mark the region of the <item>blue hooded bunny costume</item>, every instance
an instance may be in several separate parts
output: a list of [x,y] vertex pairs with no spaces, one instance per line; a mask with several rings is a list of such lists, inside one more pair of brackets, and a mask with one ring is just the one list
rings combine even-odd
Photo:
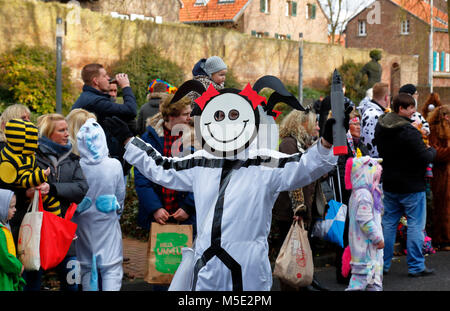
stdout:
[[102,283],[102,290],[118,291],[121,287],[123,272],[122,263],[123,259],[122,250],[122,236],[119,219],[123,206],[125,195],[125,184],[120,162],[116,159],[108,157],[108,151],[105,134],[101,126],[93,119],[88,119],[80,129],[77,135],[78,146],[81,158],[80,164],[89,185],[89,189],[84,199],[78,206],[77,211],[73,219],[78,224],[76,246],[77,257],[80,262],[81,270],[81,279],[83,290],[98,290],[98,274],[100,274]]

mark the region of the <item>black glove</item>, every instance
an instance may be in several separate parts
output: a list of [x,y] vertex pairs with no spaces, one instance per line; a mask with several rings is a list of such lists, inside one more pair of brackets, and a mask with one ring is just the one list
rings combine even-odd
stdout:
[[326,122],[324,127],[323,136],[323,137],[328,143],[333,144],[333,126],[336,122],[337,121],[333,118],[329,118]]
[[[326,121],[324,128],[323,135],[324,139],[331,144],[333,144],[333,124],[337,121],[333,118],[331,118]],[[349,129],[350,114],[353,110],[353,106],[351,101],[346,101],[344,107],[345,107],[344,116],[343,124],[346,131],[350,130]]]
[[105,119],[103,123],[105,130],[106,131],[117,139],[122,146],[128,138],[134,137],[133,133],[130,130],[126,123],[114,115],[112,118],[109,117]]

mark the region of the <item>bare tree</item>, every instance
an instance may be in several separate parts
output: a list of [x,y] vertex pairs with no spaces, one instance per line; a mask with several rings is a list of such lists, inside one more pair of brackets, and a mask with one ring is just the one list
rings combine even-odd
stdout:
[[369,5],[369,3],[374,1],[372,0],[319,0],[318,1],[322,8],[328,19],[329,31],[331,38],[331,43],[334,44],[336,35],[338,35],[340,40],[347,23],[354,15],[364,8]]

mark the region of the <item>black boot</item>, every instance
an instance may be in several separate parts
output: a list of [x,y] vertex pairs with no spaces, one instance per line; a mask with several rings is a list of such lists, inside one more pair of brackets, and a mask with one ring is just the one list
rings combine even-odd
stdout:
[[313,280],[310,286],[311,287],[315,290],[320,291],[329,291],[329,289],[321,285],[315,277],[314,275]]

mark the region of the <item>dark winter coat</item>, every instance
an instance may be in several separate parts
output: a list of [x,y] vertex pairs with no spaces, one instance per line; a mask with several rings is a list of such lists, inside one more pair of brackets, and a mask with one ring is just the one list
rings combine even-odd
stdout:
[[142,135],[145,133],[147,126],[147,119],[155,115],[159,112],[159,108],[161,101],[169,94],[167,93],[156,92],[149,95],[149,101],[142,106],[139,111],[137,119],[136,129],[138,135]]
[[436,155],[436,150],[430,146],[428,149],[422,139],[421,133],[411,124],[411,119],[400,116],[396,113],[390,113],[381,115],[375,129],[375,137],[374,142],[377,146],[379,157],[383,159],[382,166],[383,167],[382,178],[383,190],[395,193],[411,193],[426,191],[425,174],[427,165],[433,161]]
[[137,106],[135,97],[130,86],[122,89],[123,97],[123,104],[114,103],[111,99],[110,95],[102,92],[88,85],[83,85],[83,91],[80,96],[74,104],[71,109],[81,108],[93,113],[96,115],[98,123],[103,127],[106,137],[110,156],[118,159],[121,163],[124,170],[124,176],[128,173],[130,167],[123,159],[123,155],[125,151],[124,146],[108,132],[104,125],[105,118],[115,116],[127,123],[131,123],[135,118],[137,114]]
[[[136,168],[134,169],[135,183],[135,187],[139,202],[138,225],[146,229],[150,229],[150,223],[154,220],[153,215],[159,208],[163,208],[162,191],[162,187],[152,182],[148,179]],[[182,224],[193,224],[195,228],[195,205],[193,193],[187,192],[177,192],[177,199],[180,208],[182,208],[190,217]],[[161,154],[163,154],[164,142],[164,137],[157,134],[154,128],[148,125],[146,132],[140,137],[146,142],[150,144]]]
[[[48,182],[51,186],[51,194],[59,200],[61,204],[61,217],[64,217],[67,210],[71,203],[79,204],[83,199],[89,188],[79,162],[80,157],[72,153],[62,156],[60,156],[58,160],[58,155],[45,146],[44,144],[40,143],[36,156],[36,160],[39,167],[43,169],[50,167],[51,173],[48,177]],[[75,250],[73,242],[68,252],[69,256],[75,256]],[[54,159],[52,162],[52,156]]]

